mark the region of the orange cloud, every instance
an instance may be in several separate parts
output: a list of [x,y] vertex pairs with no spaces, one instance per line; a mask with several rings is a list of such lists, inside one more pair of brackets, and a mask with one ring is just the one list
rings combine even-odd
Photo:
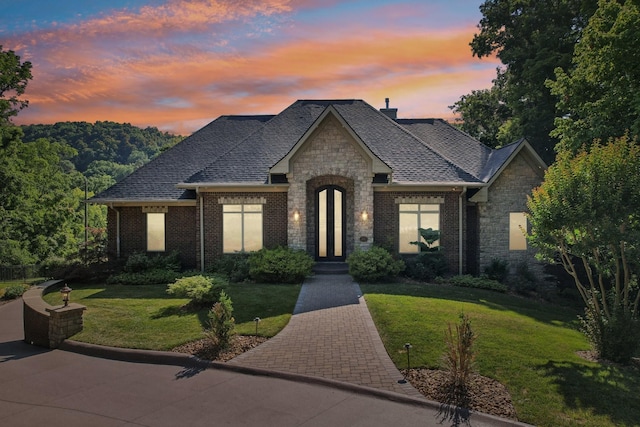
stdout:
[[[362,98],[374,104],[390,96],[404,117],[431,116],[451,116],[447,107],[465,93],[488,86],[495,74],[496,60],[480,62],[471,56],[468,44],[475,30],[472,26],[445,31],[380,29],[375,31],[355,25],[329,31],[321,26],[300,28],[293,26],[278,34],[287,38],[243,38],[247,47],[241,51],[225,46],[225,37],[232,37],[234,27],[192,43],[187,38],[195,31],[201,33],[214,24],[226,25],[233,20],[249,20],[256,16],[287,13],[294,6],[286,0],[250,1],[171,1],[163,6],[142,8],[138,13],[124,11],[44,33],[32,33],[30,42],[21,44],[23,51],[32,54],[34,79],[29,85],[26,96],[32,104],[17,117],[19,123],[46,123],[69,120],[103,120],[124,121],[143,126],[151,125],[187,134],[221,114],[277,113],[297,98]],[[182,31],[186,39],[168,36]]]

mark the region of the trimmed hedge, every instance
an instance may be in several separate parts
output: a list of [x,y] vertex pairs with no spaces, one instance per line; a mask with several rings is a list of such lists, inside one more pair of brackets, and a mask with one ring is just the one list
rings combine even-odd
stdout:
[[394,259],[390,252],[383,248],[378,246],[374,246],[365,251],[358,250],[352,253],[348,256],[346,261],[349,266],[349,273],[355,280],[365,282],[376,282],[388,278],[396,276],[405,269],[405,263],[401,260]]
[[315,262],[306,252],[283,247],[278,247],[274,249],[264,249],[251,253],[248,260],[249,266],[249,274],[252,279],[259,282],[276,283],[299,283],[312,273],[312,268]]

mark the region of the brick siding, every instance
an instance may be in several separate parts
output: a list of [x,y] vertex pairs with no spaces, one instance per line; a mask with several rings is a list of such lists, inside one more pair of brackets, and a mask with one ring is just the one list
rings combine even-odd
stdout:
[[[146,232],[146,214],[142,210],[141,206],[135,207],[119,207],[112,209],[108,209],[108,255],[112,258],[117,257],[117,215],[115,209],[120,212],[120,257],[124,259],[136,252],[146,252],[147,245]],[[196,209],[192,206],[169,206],[168,211],[165,215],[165,254],[178,250],[184,268],[196,268],[196,225],[195,221]]]
[[459,192],[385,192],[374,192],[374,241],[382,246],[391,249],[397,253],[399,246],[399,208],[395,198],[412,197],[444,197],[444,203],[440,205],[440,225],[441,236],[440,245],[443,249],[451,273],[457,273],[459,264]]
[[[210,193],[203,193],[205,249],[205,268],[209,266],[223,254],[222,205],[218,202],[221,197],[230,198],[234,197],[243,198],[263,198],[267,201],[263,206],[263,247],[270,248],[287,245],[287,192],[271,192],[263,193],[259,192],[241,193],[222,193],[212,192]],[[197,264],[200,265],[200,236],[198,232],[194,245],[197,249]],[[199,198],[197,209],[196,227],[200,227]]]

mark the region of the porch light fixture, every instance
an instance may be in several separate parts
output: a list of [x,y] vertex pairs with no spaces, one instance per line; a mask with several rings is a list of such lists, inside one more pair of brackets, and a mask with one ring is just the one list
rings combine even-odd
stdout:
[[295,212],[294,210],[293,218],[295,222],[298,222],[300,219],[300,214],[298,210],[296,210]]
[[361,213],[361,217],[363,221],[367,221],[368,219],[368,213],[366,210]]
[[64,304],[64,306],[68,306],[69,298],[69,296],[72,290],[69,286],[68,288],[66,282],[64,286],[60,291],[62,295],[62,299]]

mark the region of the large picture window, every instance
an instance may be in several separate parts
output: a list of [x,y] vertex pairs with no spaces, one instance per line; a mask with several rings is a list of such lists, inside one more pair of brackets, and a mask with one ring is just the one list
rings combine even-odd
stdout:
[[147,213],[147,251],[152,252],[161,252],[165,251],[165,213]]
[[257,251],[263,247],[263,213],[261,204],[225,204],[223,207],[223,252],[227,253]]
[[[419,232],[419,228],[427,229],[440,230],[440,204],[399,204],[399,253],[418,253],[420,250],[419,246],[411,244],[410,242],[419,241],[422,239]],[[439,246],[439,240],[434,242],[433,246]]]

